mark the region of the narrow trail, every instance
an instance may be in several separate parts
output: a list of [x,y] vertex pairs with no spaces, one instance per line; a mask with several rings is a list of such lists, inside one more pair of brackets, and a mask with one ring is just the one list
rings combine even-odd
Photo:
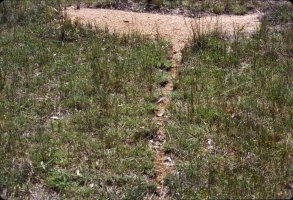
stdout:
[[168,189],[165,184],[164,180],[167,174],[171,174],[176,172],[175,164],[171,157],[165,153],[163,148],[163,144],[169,139],[166,132],[166,128],[167,124],[166,117],[168,113],[167,111],[168,105],[171,100],[170,96],[174,88],[173,84],[173,80],[177,78],[178,73],[178,69],[181,67],[182,57],[181,51],[174,51],[171,59],[172,63],[172,67],[169,72],[169,76],[168,83],[164,87],[160,88],[163,97],[158,100],[157,103],[155,115],[153,119],[160,127],[157,132],[156,137],[149,141],[149,146],[156,151],[156,154],[154,164],[157,173],[156,177],[157,187],[156,195],[161,199],[168,199]]
[[154,165],[156,172],[156,182],[157,184],[156,199],[168,199],[168,189],[164,183],[165,175],[176,172],[176,167],[174,161],[164,152],[163,145],[169,139],[166,131],[168,110],[168,105],[171,100],[171,94],[173,90],[173,81],[177,78],[179,68],[180,70],[182,59],[182,50],[195,33],[206,33],[214,30],[218,28],[223,31],[233,34],[234,30],[240,30],[248,33],[254,31],[260,23],[258,18],[262,15],[260,13],[256,13],[242,16],[228,15],[212,16],[208,16],[200,18],[189,18],[182,16],[142,13],[137,13],[124,11],[101,9],[89,9],[85,8],[78,10],[71,8],[67,8],[66,13],[69,18],[73,20],[77,20],[81,23],[85,25],[89,23],[95,27],[108,29],[110,33],[128,34],[137,33],[153,38],[161,38],[170,42],[172,46],[172,55],[171,59],[172,63],[172,67],[169,73],[168,83],[162,88],[157,89],[161,91],[162,97],[156,102],[156,110],[153,119],[159,128],[155,136],[149,142],[149,147],[155,151]]

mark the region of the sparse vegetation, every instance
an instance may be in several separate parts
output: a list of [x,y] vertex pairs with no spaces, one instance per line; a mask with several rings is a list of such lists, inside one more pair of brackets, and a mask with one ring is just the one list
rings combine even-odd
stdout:
[[[155,94],[155,88],[160,85],[160,80],[164,80],[164,74],[159,63],[167,63],[167,50],[168,46],[165,42],[148,40],[137,35],[125,36],[110,35],[106,32],[98,30],[94,31],[82,28],[77,22],[72,23],[60,18],[54,8],[59,8],[51,2],[40,3],[29,1],[19,7],[10,2],[2,5],[1,9],[8,9],[13,13],[18,13],[19,9],[27,10],[20,19],[10,13],[5,20],[1,17],[0,54],[1,89],[0,106],[1,149],[0,178],[1,188],[5,189],[8,197],[19,198],[29,197],[30,192],[34,193],[37,185],[49,193],[53,191],[63,198],[109,198],[113,197],[138,198],[152,193],[156,188],[150,177],[154,177],[153,161],[153,152],[147,147],[147,138],[152,137],[156,129],[151,120],[154,108],[153,104],[159,94]],[[38,14],[43,10],[55,11],[48,15]],[[37,11],[32,14],[29,9]]]
[[254,11],[263,9],[269,6],[270,2],[263,0],[245,1],[247,0],[203,0],[205,1],[199,0],[134,0],[130,1],[122,0],[121,1],[115,0],[87,0],[83,1],[83,5],[87,7],[106,8],[125,9],[129,9],[134,11],[143,12],[147,11],[167,13],[174,13],[179,9],[180,13],[185,13],[186,15],[195,16],[202,13],[229,14],[243,15]]
[[[292,110],[293,102],[292,55],[293,37],[292,17],[282,20],[274,20],[280,22],[286,22],[291,24],[282,24],[282,29],[269,28],[267,19],[271,19],[272,14],[268,13],[264,18],[262,25],[256,33],[249,37],[236,31],[237,34],[230,38],[218,31],[210,34],[199,35],[185,52],[184,61],[184,67],[180,72],[179,77],[170,107],[172,115],[167,129],[171,139],[165,146],[165,151],[173,155],[179,171],[178,175],[170,175],[167,179],[172,198],[185,199],[196,198],[227,199],[270,199],[289,198],[293,176],[292,165],[293,158],[292,149],[293,114]],[[275,19],[280,19],[292,12],[292,8],[286,8],[285,12],[279,12],[280,7],[272,11]]]
[[277,25],[279,24],[288,25],[292,24],[293,15],[292,10],[292,5],[284,4],[280,4],[282,5],[272,7],[268,9],[268,13],[266,14],[264,18],[264,22],[268,23],[271,25]]
[[[78,22],[69,21],[61,16],[61,4],[74,2],[58,0],[46,1],[29,0],[21,1],[3,1],[0,5],[0,187],[0,194],[3,198],[18,199],[40,198],[83,199],[135,199],[150,198],[157,188],[154,181],[155,173],[153,165],[154,152],[148,147],[147,142],[157,132],[157,126],[152,121],[156,101],[160,96],[155,89],[167,81],[165,69],[170,67],[167,42],[146,39],[139,35],[112,35],[102,30],[81,27]],[[184,66],[176,83],[170,106],[167,130],[170,140],[164,144],[164,149],[176,162],[178,174],[167,176],[166,180],[169,190],[169,194],[173,199],[212,198],[288,198],[292,189],[293,170],[292,166],[293,92],[292,49],[293,43],[292,6],[272,10],[264,20],[259,30],[250,37],[238,32],[231,38],[218,31],[195,39],[184,53]],[[251,1],[224,1],[231,6],[243,5]],[[219,1],[219,9],[210,4],[211,9],[221,13],[223,1]],[[281,28],[269,28],[272,22],[279,24]],[[175,8],[181,5],[176,2],[171,2]],[[94,0],[85,3],[95,4]]]

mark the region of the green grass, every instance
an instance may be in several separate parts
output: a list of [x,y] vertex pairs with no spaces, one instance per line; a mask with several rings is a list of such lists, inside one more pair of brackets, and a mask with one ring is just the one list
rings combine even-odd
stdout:
[[271,25],[285,24],[289,24],[292,23],[293,16],[292,9],[292,5],[289,6],[285,4],[269,8],[266,15],[263,17],[265,18],[264,20]]
[[[70,21],[58,20],[58,13],[43,16],[36,13],[31,15],[28,10],[21,19],[15,19],[12,14],[7,20],[1,22],[0,49],[1,56],[0,60],[1,84],[0,107],[0,144],[1,148],[0,179],[1,188],[5,188],[9,197],[19,199],[28,198],[32,193],[44,199],[36,188],[40,188],[45,194],[56,193],[62,198],[137,198],[153,193],[156,187],[152,179],[155,175],[153,164],[153,151],[147,146],[147,139],[152,137],[157,128],[151,120],[155,108],[154,103],[160,95],[156,90],[164,79],[165,73],[161,69],[161,63],[167,63],[168,49],[168,44],[160,41],[151,41],[137,35],[125,36],[112,35],[100,30],[95,31],[87,30]],[[43,5],[36,4],[30,9],[43,10],[52,9],[52,4],[48,2]],[[19,8],[7,3],[0,7],[6,6],[16,13]],[[22,5],[23,10],[28,7]],[[39,18],[35,21],[30,19]]]
[[[76,22],[71,23],[60,16],[60,5],[66,1],[15,1],[3,1],[0,7],[0,189],[0,195],[14,199],[44,198],[79,199],[136,199],[149,198],[154,194],[156,187],[154,180],[156,173],[153,165],[154,153],[147,144],[159,128],[152,121],[156,101],[162,95],[155,90],[166,81],[166,70],[170,65],[168,44],[162,41],[152,41],[137,35],[124,36],[112,35],[98,28],[93,31],[82,27]],[[293,98],[292,61],[293,34],[291,7],[276,7],[264,20],[260,29],[249,38],[240,32],[231,38],[220,32],[200,36],[199,40],[194,40],[184,52],[183,64],[168,111],[169,115],[167,128],[169,139],[164,145],[164,150],[175,162],[179,174],[167,176],[166,181],[171,199],[216,198],[285,198],[289,197],[293,174],[292,161]],[[277,22],[278,27],[268,27]]]
[[[292,163],[293,159],[292,148],[293,114],[292,110],[293,104],[293,61],[292,57],[293,35],[293,26],[284,24],[281,30],[268,27],[269,12],[258,31],[250,37],[240,33],[230,39],[222,33],[218,32],[201,36],[191,47],[187,48],[184,54],[184,68],[181,68],[170,108],[171,115],[167,130],[170,136],[170,141],[164,145],[165,153],[170,153],[177,164],[178,175],[171,175],[166,178],[172,198],[183,199],[199,198],[227,199],[267,199],[286,198],[290,197],[290,186],[293,176]],[[279,12],[279,14],[286,15],[289,13]],[[293,21],[292,16],[289,23]]]

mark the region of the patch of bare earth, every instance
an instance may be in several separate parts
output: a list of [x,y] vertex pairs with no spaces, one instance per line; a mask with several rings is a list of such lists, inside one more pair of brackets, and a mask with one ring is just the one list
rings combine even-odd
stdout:
[[181,51],[185,46],[189,40],[193,38],[195,34],[207,33],[216,29],[232,34],[236,30],[240,30],[249,33],[255,30],[259,24],[260,13],[256,13],[242,16],[229,15],[211,16],[207,16],[200,18],[189,18],[182,16],[164,15],[160,14],[140,13],[114,10],[100,9],[85,9],[76,10],[72,8],[67,8],[66,12],[67,16],[73,20],[77,20],[84,25],[90,24],[94,27],[107,29],[111,33],[127,34],[138,33],[156,39],[161,38],[170,42],[172,46],[171,50],[172,58],[172,67],[169,73],[169,78],[168,83],[163,87],[157,89],[161,91],[162,96],[157,102],[156,110],[153,118],[154,122],[158,124],[159,128],[155,137],[149,141],[149,145],[155,152],[154,164],[156,171],[156,176],[157,190],[156,194],[159,199],[169,199],[168,194],[168,189],[165,185],[164,180],[167,174],[176,173],[176,168],[171,156],[166,154],[163,149],[163,145],[168,139],[166,131],[167,119],[168,112],[167,111],[168,105],[171,100],[170,95],[173,90],[173,80],[176,79],[178,70],[181,66],[181,62],[182,58]]
[[173,46],[173,51],[177,52],[183,49],[185,45],[192,36],[192,28],[194,24],[201,22],[202,31],[207,31],[212,30],[217,25],[221,25],[224,31],[234,32],[234,27],[244,27],[245,31],[252,32],[259,23],[258,17],[261,15],[258,13],[240,16],[230,15],[206,16],[201,18],[191,18],[175,15],[168,15],[145,13],[140,13],[124,11],[101,9],[89,9],[85,8],[78,10],[71,8],[67,8],[66,12],[71,19],[78,19],[81,23],[85,24],[89,23],[100,28],[106,28],[113,33],[122,33],[126,34],[135,33],[139,33],[154,38],[160,37],[171,42]]

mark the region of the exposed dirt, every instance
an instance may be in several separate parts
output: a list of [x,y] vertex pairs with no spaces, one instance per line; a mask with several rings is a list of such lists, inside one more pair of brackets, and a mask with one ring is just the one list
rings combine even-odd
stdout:
[[139,13],[123,11],[102,9],[91,9],[83,8],[79,10],[76,10],[72,8],[67,8],[67,13],[70,18],[77,19],[83,24],[89,23],[100,28],[106,28],[113,33],[123,33],[127,34],[132,33],[138,33],[146,35],[152,38],[156,38],[159,37],[164,39],[170,41],[173,46],[173,51],[177,52],[184,48],[185,44],[192,35],[192,27],[200,23],[201,31],[208,31],[213,30],[215,26],[221,26],[225,30],[230,32],[233,31],[236,26],[244,27],[245,31],[251,32],[259,23],[258,17],[261,15],[258,13],[240,16],[231,15],[207,16],[200,18],[188,18],[183,16],[173,15],[168,15],[145,13]]
[[178,75],[177,71],[181,66],[181,62],[182,58],[181,51],[194,34],[205,33],[218,29],[225,31],[229,34],[233,34],[234,30],[240,30],[244,32],[252,32],[260,23],[258,18],[262,15],[258,13],[240,16],[231,15],[207,16],[200,18],[188,18],[183,16],[173,15],[168,15],[145,13],[139,13],[123,11],[102,9],[88,9],[84,8],[77,10],[71,8],[67,8],[67,16],[73,20],[76,20],[85,25],[89,23],[94,27],[103,28],[108,29],[110,33],[130,34],[135,33],[146,35],[151,38],[161,38],[170,42],[172,46],[172,68],[169,72],[169,79],[167,84],[163,87],[157,90],[161,90],[162,96],[157,102],[157,105],[153,120],[160,126],[155,137],[149,141],[149,145],[156,153],[154,161],[154,165],[157,173],[156,177],[157,187],[157,197],[160,199],[168,199],[168,190],[164,184],[164,180],[167,174],[171,173],[175,173],[176,169],[175,164],[170,156],[166,154],[163,149],[163,145],[168,139],[166,131],[167,119],[167,110],[168,104],[171,100],[170,95],[173,90],[173,81]]

